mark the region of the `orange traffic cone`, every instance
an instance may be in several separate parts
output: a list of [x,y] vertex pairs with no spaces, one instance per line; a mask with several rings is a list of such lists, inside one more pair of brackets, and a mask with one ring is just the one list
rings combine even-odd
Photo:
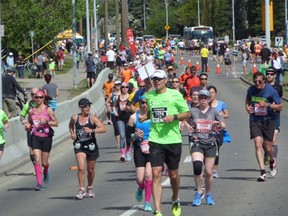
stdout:
[[210,68],[208,64],[207,65],[207,72],[210,72]]
[[191,68],[192,66],[191,60],[188,60],[188,67]]
[[200,66],[198,60],[196,63],[196,70],[199,71],[200,70]]
[[180,61],[181,65],[182,65],[186,64],[184,63],[184,59],[185,58],[181,57],[181,63]]
[[216,74],[221,74],[221,69],[219,64],[217,64],[216,70]]
[[253,67],[253,74],[255,74],[258,70],[256,66],[256,64],[254,64]]

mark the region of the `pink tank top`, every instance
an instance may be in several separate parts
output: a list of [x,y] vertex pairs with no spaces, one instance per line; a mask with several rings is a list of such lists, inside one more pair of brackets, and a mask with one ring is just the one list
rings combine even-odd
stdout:
[[49,116],[47,109],[48,111],[48,106],[46,106],[42,113],[36,114],[34,113],[35,109],[36,108],[32,108],[31,110],[30,117],[33,123],[32,129],[31,131],[32,135],[39,137],[48,137],[50,127],[47,122],[47,124],[40,124],[40,118],[42,118],[48,122],[51,120],[50,115]]

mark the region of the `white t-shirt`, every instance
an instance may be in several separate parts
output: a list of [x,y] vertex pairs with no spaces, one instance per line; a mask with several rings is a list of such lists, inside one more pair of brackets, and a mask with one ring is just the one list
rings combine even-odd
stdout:
[[106,54],[107,57],[107,61],[114,61],[115,59],[115,52],[112,50],[108,50]]

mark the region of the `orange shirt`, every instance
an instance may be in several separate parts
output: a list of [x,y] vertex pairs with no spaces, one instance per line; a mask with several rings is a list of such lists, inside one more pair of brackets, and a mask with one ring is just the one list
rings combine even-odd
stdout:
[[179,78],[180,83],[183,84],[184,84],[185,81],[187,77],[188,77],[192,74],[188,74],[184,73],[186,74],[182,74]]
[[200,81],[198,77],[196,75],[192,78],[188,78],[185,86],[187,90],[187,93],[190,94],[190,89],[196,86],[199,86],[200,85]]
[[122,81],[125,82],[129,82],[129,81],[131,78],[131,72],[128,68],[127,70],[123,70],[122,73]]
[[112,82],[106,81],[103,85],[103,89],[105,89],[105,96],[107,97],[111,94],[113,89],[114,84],[113,80]]

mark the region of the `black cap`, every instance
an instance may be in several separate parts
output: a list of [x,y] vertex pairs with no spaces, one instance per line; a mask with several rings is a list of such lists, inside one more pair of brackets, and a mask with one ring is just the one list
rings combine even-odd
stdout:
[[109,72],[108,79],[113,79],[113,75],[114,74],[110,73]]
[[93,103],[91,102],[86,98],[81,98],[78,103],[79,107],[87,105],[91,105]]

